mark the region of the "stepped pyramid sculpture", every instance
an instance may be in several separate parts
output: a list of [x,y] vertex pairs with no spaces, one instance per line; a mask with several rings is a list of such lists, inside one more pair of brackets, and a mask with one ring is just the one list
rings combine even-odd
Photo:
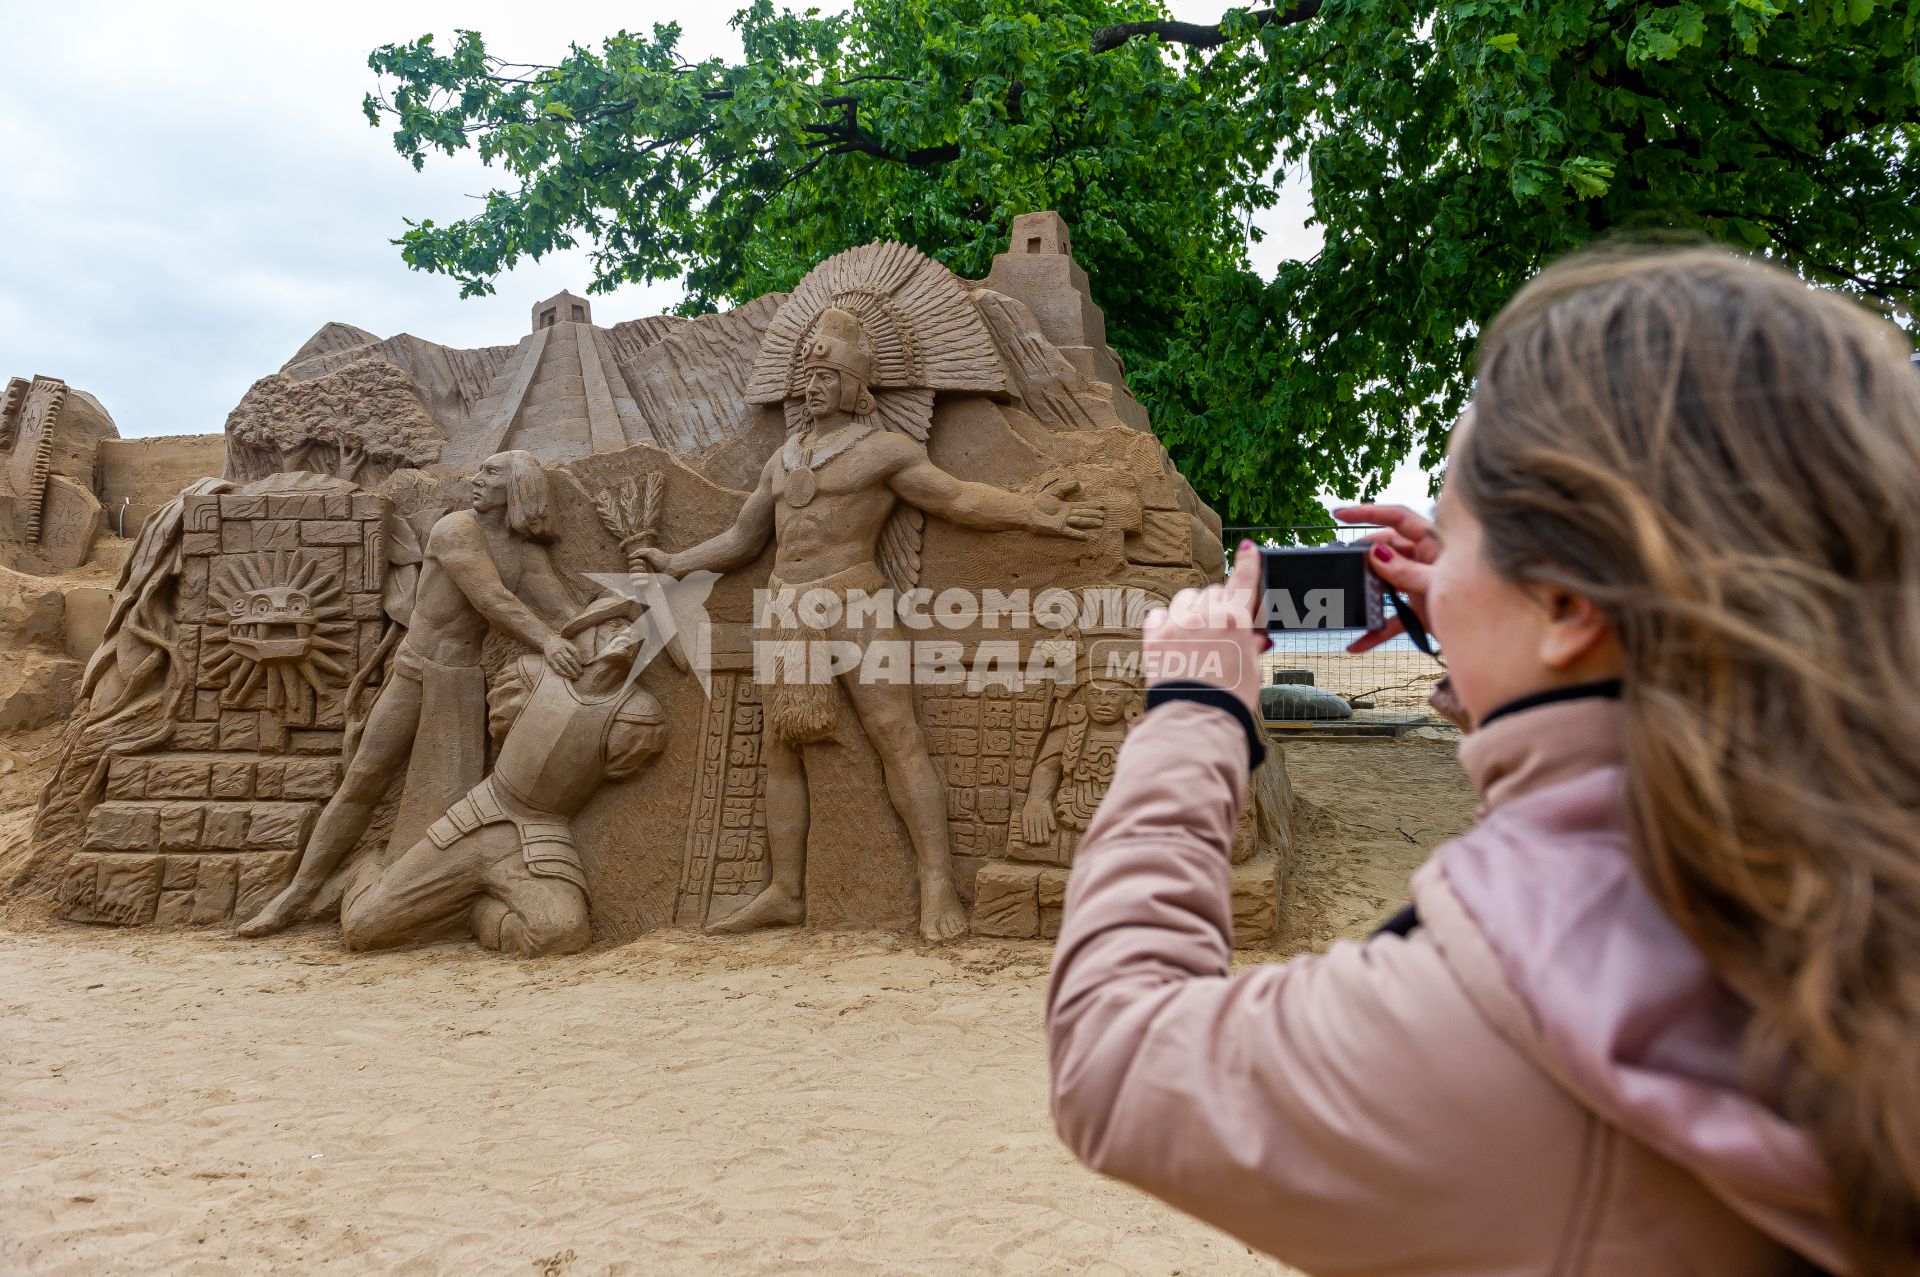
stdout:
[[[769,294],[731,312],[694,318],[659,316],[598,326],[587,298],[565,291],[532,306],[530,331],[514,345],[458,350],[403,333],[387,339],[338,321],[324,326],[276,373],[256,383],[228,418],[228,478],[246,482],[293,468],[377,484],[403,468],[458,475],[497,450],[525,449],[551,465],[646,444],[676,454],[728,487],[750,487],[758,464],[747,459],[780,437],[784,419],[749,393],[750,366],[787,295]],[[1073,260],[1066,226],[1056,213],[1035,213],[1016,218],[1010,252],[998,256],[987,279],[970,284],[1017,380],[1075,424],[1092,424],[1084,404],[1108,410],[1117,423],[1147,431],[1146,412],[1126,389],[1122,364],[1106,343],[1104,319],[1091,298],[1086,274]]]
[[644,440],[650,433],[615,360],[607,332],[592,325],[588,300],[564,291],[534,306],[532,331],[493,375],[486,396],[473,407],[473,423],[479,428],[441,458],[453,464],[477,460],[510,447],[573,453],[616,451],[629,445],[629,429]]

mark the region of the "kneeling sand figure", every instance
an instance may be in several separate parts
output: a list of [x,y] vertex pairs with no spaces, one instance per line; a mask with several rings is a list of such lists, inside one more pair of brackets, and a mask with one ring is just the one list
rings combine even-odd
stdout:
[[611,639],[573,682],[553,671],[541,656],[520,657],[497,695],[492,712],[493,731],[504,736],[495,770],[430,828],[424,837],[383,872],[354,884],[342,905],[342,932],[349,949],[385,948],[455,926],[462,918],[481,947],[517,956],[575,953],[591,942],[586,879],[572,837],[571,820],[605,781],[630,778],[663,749],[666,733],[662,709],[654,697],[628,681],[640,644],[629,631]]
[[[972,529],[1025,531],[1082,540],[1105,522],[1101,507],[1067,502],[1075,488],[1031,496],[957,478],[932,462],[923,443],[882,425],[869,390],[874,360],[862,323],[848,311],[827,308],[805,353],[802,424],[767,464],[732,528],[697,546],[672,554],[651,548],[640,553],[653,568],[676,577],[698,570],[722,571],[752,562],[772,538],[776,548],[769,593],[877,594],[888,587],[878,560],[878,540],[902,502]],[[838,678],[882,764],[889,799],[905,825],[916,854],[922,936],[931,941],[949,940],[965,932],[968,920],[953,880],[944,788],[916,716],[913,686],[904,682],[862,682],[857,669]],[[805,922],[804,880],[809,813],[808,780],[802,746],[831,736],[835,713],[831,684],[772,683],[767,688],[766,803],[771,879],[755,900],[708,929],[726,933]],[[876,636],[852,621],[831,630],[780,636],[861,642]]]

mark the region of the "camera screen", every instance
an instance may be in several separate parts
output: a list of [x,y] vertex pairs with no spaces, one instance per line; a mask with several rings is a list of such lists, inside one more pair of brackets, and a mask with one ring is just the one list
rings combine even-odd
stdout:
[[1291,548],[1263,551],[1263,618],[1269,630],[1302,630],[1323,629],[1378,630],[1386,624],[1386,611],[1380,582],[1366,565],[1367,546],[1359,545],[1333,545],[1322,547]]

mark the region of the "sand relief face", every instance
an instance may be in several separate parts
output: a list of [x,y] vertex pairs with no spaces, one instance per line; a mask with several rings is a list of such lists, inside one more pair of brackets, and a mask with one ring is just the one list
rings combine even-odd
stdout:
[[221,702],[230,708],[244,704],[264,686],[267,711],[310,722],[318,695],[341,687],[350,673],[340,660],[348,653],[353,623],[348,615],[341,581],[319,561],[279,552],[266,561],[255,555],[231,561],[211,589],[209,617],[226,616],[225,630],[208,628],[205,675],[226,680]]
[[[66,917],[93,922],[233,924],[248,938],[337,915],[346,945],[362,950],[462,933],[504,955],[563,953],[667,924],[730,932],[780,925],[915,929],[926,940],[1050,935],[1072,858],[1143,700],[1135,671],[1108,659],[1137,641],[1139,616],[1001,627],[966,610],[967,597],[1106,589],[1154,603],[1217,572],[1218,526],[1140,425],[1058,226],[1053,254],[1000,263],[982,288],[901,244],[867,245],[823,262],[794,292],[722,317],[601,329],[557,306],[512,353],[410,361],[469,378],[459,393],[418,382],[385,444],[380,421],[358,421],[369,455],[395,459],[429,435],[421,410],[448,439],[440,462],[402,466],[373,484],[332,464],[191,489],[143,528],[81,714],[37,824],[26,888],[54,894]],[[1287,837],[1284,762],[1257,796],[1235,874],[1254,933],[1270,928]],[[261,393],[274,402],[367,373],[393,344],[332,324]],[[283,458],[321,457],[331,426],[275,418]],[[880,596],[940,617],[926,628],[862,606]],[[983,676],[1036,668],[1041,649],[1065,647],[1045,678]],[[764,659],[774,649],[802,652],[798,666]],[[765,606],[797,592],[809,606]]]

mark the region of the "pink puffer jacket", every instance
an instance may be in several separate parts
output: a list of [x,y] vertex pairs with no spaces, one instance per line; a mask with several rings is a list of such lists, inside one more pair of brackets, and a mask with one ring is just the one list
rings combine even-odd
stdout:
[[1500,717],[1463,741],[1460,757],[1486,802],[1477,828],[1440,848],[1412,881],[1418,928],[1231,976],[1228,852],[1245,786],[1247,744],[1240,725],[1222,710],[1182,701],[1154,708],[1127,738],[1112,788],[1077,852],[1049,990],[1048,1026],[1055,1118],[1063,1139],[1091,1168],[1138,1185],[1295,1266],[1322,1275],[1761,1275],[1843,1270],[1828,1223],[1823,1165],[1807,1137],[1741,1088],[1738,1050],[1745,1014],[1648,896],[1631,864],[1624,826],[1621,709],[1609,699],[1546,704]]

